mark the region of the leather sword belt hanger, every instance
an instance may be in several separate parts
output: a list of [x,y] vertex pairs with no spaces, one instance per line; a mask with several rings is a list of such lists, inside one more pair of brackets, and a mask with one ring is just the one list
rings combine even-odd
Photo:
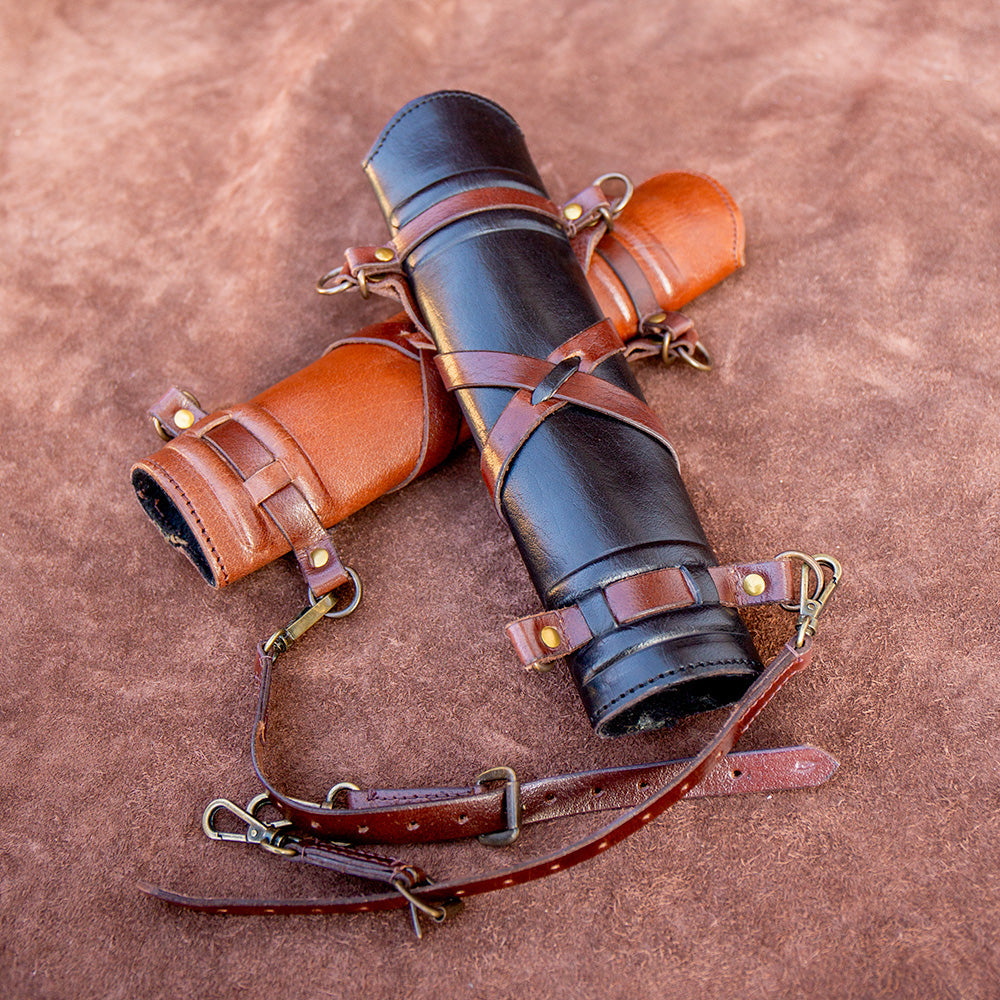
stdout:
[[[332,786],[323,804],[288,796],[269,779],[264,770],[270,689],[275,660],[322,617],[345,617],[360,603],[360,582],[350,570],[297,618],[258,648],[259,701],[252,742],[252,764],[266,791],[242,808],[223,798],[209,804],[202,822],[210,838],[252,844],[289,860],[381,882],[382,889],[360,896],[316,899],[193,898],[146,885],[142,890],[180,906],[221,913],[333,913],[409,909],[418,936],[420,913],[440,923],[457,911],[468,896],[521,884],[565,870],[610,848],[686,796],[817,785],[837,767],[835,759],[811,746],[732,754],[740,735],[788,678],[809,663],[817,620],[842,576],[837,559],[789,551],[764,562],[717,566],[679,483],[673,451],[622,362],[624,349],[611,324],[599,318],[580,269],[593,251],[564,226],[565,213],[548,204],[514,123],[499,107],[474,95],[443,91],[407,105],[384,131],[365,164],[396,237],[386,247],[350,252],[336,283],[348,287],[384,286],[405,303],[420,336],[433,340],[446,387],[456,393],[483,457],[483,473],[501,516],[511,527],[546,610],[512,625],[511,635],[525,664],[544,667],[557,657],[566,658],[596,727],[604,735],[650,728],[698,710],[734,703],[723,726],[695,758],[522,781],[510,766],[489,767],[463,788],[360,790],[345,781]],[[669,495],[680,509],[667,511],[663,539],[655,539],[656,519],[609,528],[631,536],[589,562],[605,564],[600,574],[565,570],[581,556],[577,538],[568,557],[525,514],[546,515],[530,492],[539,473],[529,447],[574,410],[607,423],[588,426],[606,452],[610,443],[633,448],[639,460],[671,480]],[[372,853],[366,845],[444,841],[473,835],[492,848],[510,845],[530,823],[611,807],[623,810],[615,820],[567,847],[486,873],[432,881],[420,866]],[[651,667],[645,652],[658,649],[657,628],[665,634],[667,675],[685,673],[685,659],[707,628],[713,650],[734,642],[741,671],[696,672],[698,683],[672,702],[672,692],[654,682],[656,702],[644,710],[624,692],[625,712],[599,710],[586,688],[592,677],[580,670],[580,653],[606,640],[600,657],[583,663],[595,673],[638,654],[638,677]],[[765,667],[758,664],[737,609],[778,602],[798,615],[795,635]],[[516,250],[532,295],[526,309],[503,271],[512,231],[516,242],[528,232],[528,246]],[[570,433],[561,446],[609,489],[621,470],[602,473],[584,438]],[[228,833],[217,825],[226,811],[243,821],[244,830]],[[498,323],[490,308],[505,296],[505,324]],[[606,199],[597,216],[613,225],[613,208]],[[414,161],[407,150],[418,134],[423,159]],[[608,655],[607,636],[628,633]],[[548,336],[547,351],[536,343],[539,329]],[[636,550],[653,550],[654,559],[632,557]],[[338,588],[347,583],[351,593],[338,601]],[[573,515],[589,529],[578,502]],[[460,257],[467,252],[488,270]]]
[[[405,312],[334,343],[321,358],[245,403],[205,414],[192,394],[173,388],[150,410],[162,435],[171,441],[132,468],[132,481],[141,503],[165,538],[192,561],[210,585],[225,587],[292,550],[312,592],[320,597],[343,580],[344,568],[328,529],[376,498],[401,487],[439,462],[470,435],[454,397],[445,390],[434,362],[434,350]],[[744,231],[741,214],[732,198],[715,180],[700,174],[671,171],[634,187],[619,175],[606,175],[564,206],[561,213],[589,261],[589,286],[625,341],[629,359],[658,356],[706,369],[709,359],[689,319],[677,311],[743,263]],[[338,269],[319,281],[326,293],[357,284],[364,292],[394,292],[360,268],[356,279]],[[611,198],[603,192],[616,186],[624,190]]]

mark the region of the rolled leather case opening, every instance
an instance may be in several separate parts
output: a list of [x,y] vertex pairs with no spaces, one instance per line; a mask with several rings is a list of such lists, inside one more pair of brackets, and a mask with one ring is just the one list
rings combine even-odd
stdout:
[[[511,531],[545,609],[578,605],[594,638],[566,659],[597,734],[609,736],[667,726],[683,716],[729,704],[742,694],[762,668],[751,640],[736,612],[722,607],[706,567],[717,564],[682,482],[672,451],[654,436],[615,417],[571,404],[556,407],[529,432],[500,479],[494,502]],[[501,363],[500,355],[552,361],[575,335],[607,336],[607,324],[561,226],[550,218],[515,207],[461,216],[420,241],[402,263],[413,294],[445,362],[463,368]],[[463,193],[501,186],[548,198],[517,125],[507,113],[487,99],[459,92],[440,92],[411,102],[391,120],[363,164],[394,234],[428,210]],[[683,610],[655,614],[625,625],[616,621],[602,593],[606,585],[659,567],[684,567],[697,605]],[[488,377],[457,379],[456,396],[480,449],[491,449],[517,390]],[[591,374],[645,403],[621,350],[599,362]],[[543,406],[554,382],[548,378],[538,403]]]
[[[210,586],[229,585],[294,549],[300,529],[309,530],[306,495],[316,502],[315,515],[327,529],[378,497],[398,488],[442,459],[455,444],[470,437],[453,396],[444,390],[434,365],[405,339],[413,324],[402,313],[334,344],[327,354],[243,404],[210,413],[188,429],[172,428],[175,438],[132,468],[132,482],[138,499],[165,539],[187,556]],[[678,310],[743,264],[744,225],[736,202],[716,180],[693,172],[667,172],[641,183],[592,256],[588,279],[602,312],[611,318],[622,339],[637,338],[650,314]],[[247,484],[273,460],[284,460],[292,471],[282,509]],[[656,339],[641,336],[630,345],[640,357],[660,352]],[[175,397],[159,417],[167,427],[178,407],[187,409],[190,401]],[[309,470],[321,486],[310,486]],[[283,510],[293,515],[279,523]]]

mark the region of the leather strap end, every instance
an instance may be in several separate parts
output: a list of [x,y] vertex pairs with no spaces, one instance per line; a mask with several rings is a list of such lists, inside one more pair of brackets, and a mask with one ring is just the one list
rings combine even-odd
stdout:
[[568,201],[560,209],[563,220],[563,226],[571,240],[582,230],[599,222],[604,212],[610,216],[612,208],[610,200],[599,185],[590,185]]
[[350,578],[328,533],[323,530],[314,537],[310,538],[303,544],[297,545],[294,550],[295,557],[309,589],[316,598],[321,597],[348,582]]
[[589,642],[593,636],[591,631],[578,607],[573,606],[562,609],[548,611],[511,622],[504,628],[519,658],[526,669],[538,669],[539,664],[546,664],[568,655]]
[[769,561],[710,567],[709,572],[718,591],[720,603],[727,606],[739,608],[750,607],[789,601],[797,599],[797,564],[787,558]]
[[379,246],[350,247],[344,251],[348,270],[352,276],[356,277],[362,272],[367,276],[373,276],[390,273],[398,273],[400,269],[400,262],[394,246],[390,244]]
[[167,439],[173,438],[207,416],[191,395],[176,387],[172,387],[146,412],[154,421],[161,436]]

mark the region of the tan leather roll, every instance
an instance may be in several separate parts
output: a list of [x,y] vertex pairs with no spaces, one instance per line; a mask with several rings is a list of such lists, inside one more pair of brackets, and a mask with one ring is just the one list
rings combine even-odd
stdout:
[[[336,343],[322,357],[243,404],[205,415],[187,395],[172,389],[151,411],[172,440],[132,468],[132,484],[142,505],[168,542],[183,551],[212,586],[226,586],[292,550],[312,591],[318,596],[343,582],[342,567],[326,530],[362,507],[436,465],[468,434],[455,403],[440,383],[427,348],[409,336],[411,322],[402,314]],[[744,264],[744,226],[738,207],[725,189],[708,176],[674,171],[644,181],[596,247],[588,275],[596,300],[637,357],[659,351],[664,335],[681,334],[672,348],[690,358],[694,342],[671,314]]]

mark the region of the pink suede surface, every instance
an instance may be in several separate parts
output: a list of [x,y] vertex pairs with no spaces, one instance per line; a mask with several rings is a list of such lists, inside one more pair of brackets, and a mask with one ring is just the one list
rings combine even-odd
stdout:
[[[13,998],[363,997],[990,998],[1000,995],[998,656],[998,234],[1000,230],[1000,26],[987,0],[826,2],[438,3],[38,1],[0,12],[0,226],[2,671],[0,993]],[[198,826],[204,804],[222,794],[243,802],[257,791],[249,769],[254,643],[285,623],[304,603],[296,567],[284,560],[217,595],[160,539],[133,497],[126,470],[157,445],[143,411],[171,383],[191,388],[209,408],[248,398],[313,359],[329,341],[394,311],[382,301],[319,298],[312,286],[350,244],[379,242],[385,229],[358,163],[383,124],[407,100],[443,86],[484,93],[514,114],[556,199],[615,169],[640,180],[669,168],[706,171],[731,190],[747,218],[748,267],[688,307],[717,363],[710,375],[645,362],[638,375],[652,407],[666,419],[694,502],[722,561],[768,558],[787,547],[837,555],[846,577],[821,625],[813,666],[778,696],[741,743],[745,749],[809,741],[837,755],[842,767],[820,790],[684,803],[597,861],[525,887],[474,900],[460,918],[415,941],[404,915],[233,919],[179,912],[136,892],[137,880],[211,896],[357,892],[346,879],[293,867],[247,846],[208,843]],[[676,732],[603,743],[593,736],[565,673],[525,675],[502,636],[503,623],[538,608],[523,568],[466,451],[398,495],[380,500],[336,529],[337,545],[365,580],[365,602],[353,618],[316,629],[280,663],[272,731],[276,774],[291,793],[314,798],[339,779],[384,787],[463,783],[488,765],[509,764],[526,777],[691,753],[719,719],[703,718]],[[441,878],[504,860],[477,845],[395,850]],[[511,852],[524,859],[588,829],[578,822],[534,827]],[[794,620],[776,611],[752,619],[764,650],[784,640]]]

